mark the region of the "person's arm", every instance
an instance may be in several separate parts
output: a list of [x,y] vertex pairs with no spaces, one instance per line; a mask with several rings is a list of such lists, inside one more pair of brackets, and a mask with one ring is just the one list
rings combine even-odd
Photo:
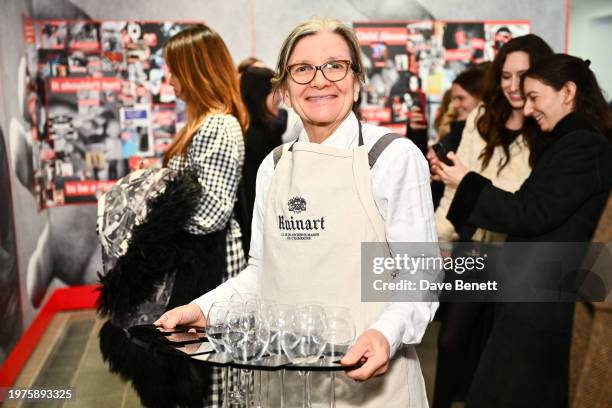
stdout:
[[[476,131],[475,123],[477,116],[477,109],[471,112],[466,121],[466,125],[463,130],[461,139],[455,155],[471,170],[478,171],[481,169],[475,167],[479,157],[472,157],[476,154],[475,147],[481,144],[481,135]],[[449,186],[445,186],[442,198],[435,212],[436,227],[439,241],[448,242],[459,240],[459,235],[453,225],[446,217],[455,194],[455,188]]]
[[[388,242],[436,242],[437,240],[429,182],[429,171],[427,163],[414,147],[399,140],[383,153],[378,164],[384,166],[377,171],[373,178],[374,189],[382,196],[376,202],[383,205],[379,207],[385,223],[386,237]],[[386,305],[385,309],[379,318],[371,327],[383,333],[389,341],[391,356],[403,344],[414,344],[419,343],[438,306],[438,302],[394,302]],[[395,181],[389,184],[390,179]]]
[[[391,256],[395,256],[392,242],[437,242],[429,180],[429,169],[426,161],[415,146],[408,140],[398,139],[382,153],[372,172],[372,181],[375,200],[385,224],[386,239],[391,245]],[[349,377],[358,380],[365,380],[374,376],[383,374],[387,371],[390,360],[402,344],[414,344],[419,343],[438,306],[438,302],[388,302],[378,319],[363,333],[359,335],[354,345],[341,362],[347,365],[355,363],[366,357],[366,362],[360,368],[346,372]]]
[[427,156],[428,142],[428,138],[427,125],[424,114],[423,114],[418,106],[412,109],[410,113],[410,118],[407,122],[406,137],[414,143],[424,156]]
[[582,132],[566,136],[559,142],[564,144],[545,158],[546,162],[537,168],[517,192],[511,193],[494,187],[489,180],[473,172],[468,173],[459,184],[456,195],[449,210],[448,217],[456,226],[469,225],[518,236],[529,236],[540,235],[553,230],[561,225],[595,192],[610,189],[610,181],[612,154],[610,144],[603,141],[590,132]]
[[195,225],[203,234],[221,230],[226,226],[232,215],[239,181],[241,176],[238,170],[242,164],[238,145],[241,141],[236,140],[236,133],[230,126],[239,126],[236,119],[221,118],[208,119],[193,138],[187,154],[190,167],[195,173],[202,187],[202,194],[197,211],[192,218],[188,221],[188,225]]

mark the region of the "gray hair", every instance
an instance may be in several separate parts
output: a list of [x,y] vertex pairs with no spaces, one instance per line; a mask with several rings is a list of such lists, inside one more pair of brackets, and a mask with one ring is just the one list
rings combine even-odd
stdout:
[[353,70],[357,78],[363,83],[365,79],[361,51],[358,40],[353,30],[338,20],[318,17],[313,17],[294,28],[284,41],[277,61],[276,74],[272,80],[273,86],[277,88],[284,89],[288,78],[287,67],[289,60],[294,48],[298,41],[307,36],[327,31],[340,35],[346,43],[349,49]]

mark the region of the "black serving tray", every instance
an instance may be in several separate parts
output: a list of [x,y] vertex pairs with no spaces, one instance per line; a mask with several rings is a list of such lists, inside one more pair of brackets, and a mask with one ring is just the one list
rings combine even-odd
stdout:
[[355,365],[345,366],[339,364],[339,360],[331,362],[323,357],[314,363],[306,364],[294,364],[284,355],[266,355],[258,360],[247,363],[242,363],[233,361],[230,354],[216,352],[206,338],[204,329],[186,326],[179,326],[171,330],[166,330],[154,325],[149,324],[134,326],[128,329],[128,336],[136,345],[152,350],[156,353],[178,357],[185,357],[204,364],[219,367],[231,367],[249,370],[274,371],[283,369],[293,371],[348,371],[362,366],[361,362]]

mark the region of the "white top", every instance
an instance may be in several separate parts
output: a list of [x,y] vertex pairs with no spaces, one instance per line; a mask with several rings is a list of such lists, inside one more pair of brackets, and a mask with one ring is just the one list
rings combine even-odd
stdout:
[[[380,156],[371,173],[373,194],[376,205],[385,223],[387,242],[433,242],[437,241],[429,178],[429,167],[424,157],[417,147],[408,139],[401,139],[393,142]],[[269,154],[262,163],[258,171],[256,183],[256,195],[252,227],[252,235],[248,266],[237,276],[193,301],[206,313],[214,301],[225,300],[235,293],[255,293],[263,250],[263,218],[268,190],[271,184],[274,170],[273,156]],[[438,306],[438,302],[413,302],[409,303],[388,303],[378,319],[371,327],[381,332],[389,341],[392,356],[402,343],[409,344],[419,343]],[[333,148],[348,149],[358,146],[358,120],[352,112],[322,144]],[[364,143],[369,150],[379,138],[390,132],[388,129],[363,123],[362,131]],[[299,141],[310,141],[303,130],[299,137]],[[283,148],[287,149],[291,144],[286,144]]]

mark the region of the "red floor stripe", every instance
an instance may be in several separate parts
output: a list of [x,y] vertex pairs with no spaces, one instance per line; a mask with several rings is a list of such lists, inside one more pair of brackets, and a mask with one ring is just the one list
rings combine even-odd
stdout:
[[[87,286],[80,286],[61,288],[56,289],[25,332],[4,362],[0,370],[0,387],[9,387],[13,385],[20,372],[35,349],[53,317],[57,312],[70,310],[87,309],[95,308],[98,296],[97,289],[99,285],[91,285]],[[4,399],[4,391],[0,391],[0,402]]]

